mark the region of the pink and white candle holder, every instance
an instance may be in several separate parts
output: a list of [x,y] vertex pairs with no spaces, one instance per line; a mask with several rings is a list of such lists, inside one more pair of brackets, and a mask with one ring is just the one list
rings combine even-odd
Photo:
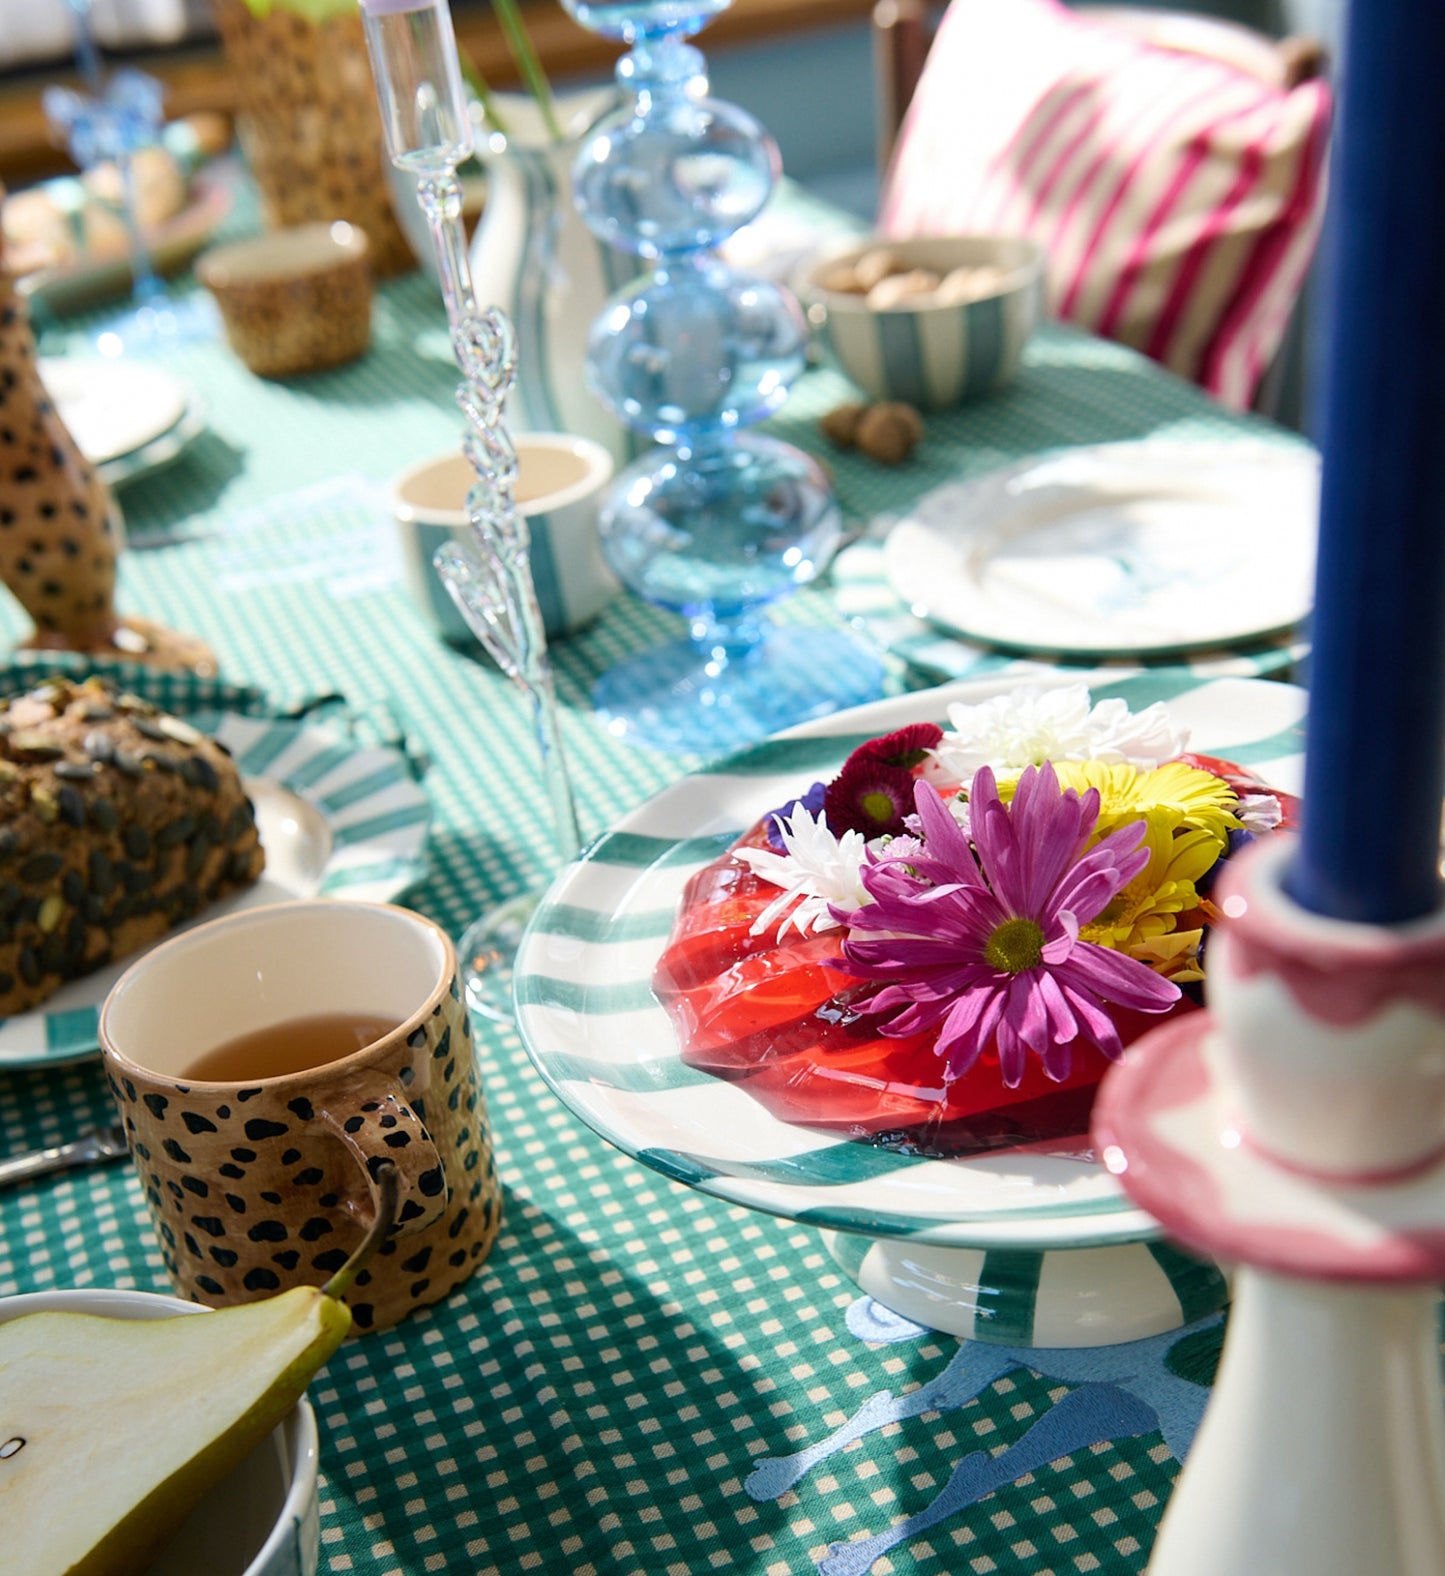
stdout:
[[1437,1288],[1445,1278],[1445,911],[1397,926],[1366,926],[1313,915],[1294,904],[1283,884],[1294,841],[1276,838],[1231,861],[1217,897],[1225,917],[1211,939],[1209,1011],[1178,1019],[1138,1041],[1105,1080],[1095,1109],[1094,1134],[1103,1159],[1130,1197],[1186,1247],[1238,1265],[1228,1336],[1209,1409],[1164,1518],[1149,1567],[1151,1576],[1200,1576],[1259,1571],[1275,1576],[1438,1576],[1445,1568],[1445,1410],[1441,1394]]

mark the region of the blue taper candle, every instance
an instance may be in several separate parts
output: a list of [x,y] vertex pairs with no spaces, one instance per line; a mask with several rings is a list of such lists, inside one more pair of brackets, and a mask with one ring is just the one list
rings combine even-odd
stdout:
[[1445,192],[1445,5],[1438,0],[1353,0],[1347,20],[1332,186],[1323,260],[1326,288],[1319,434],[1324,457],[1301,842],[1287,884],[1301,906],[1331,917],[1383,924],[1414,919],[1439,907],[1441,806],[1445,783]]

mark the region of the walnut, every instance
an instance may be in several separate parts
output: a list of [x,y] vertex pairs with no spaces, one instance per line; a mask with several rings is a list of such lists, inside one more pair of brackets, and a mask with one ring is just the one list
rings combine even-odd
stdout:
[[872,459],[885,464],[898,464],[906,460],[923,435],[923,419],[912,406],[901,402],[883,402],[866,408],[859,420],[854,433],[854,441],[858,449]]
[[914,269],[909,271],[891,273],[873,285],[866,294],[866,303],[871,310],[888,310],[916,305],[933,305],[938,303],[923,299],[936,295],[941,285],[938,274],[925,269]]
[[851,447],[855,443],[858,426],[868,407],[860,403],[845,403],[826,413],[820,420],[820,427],[824,435],[837,446],[843,448]]
[[939,304],[956,304],[979,300],[1000,293],[1006,286],[1008,278],[1006,270],[995,265],[981,264],[957,267],[944,277],[938,289]]

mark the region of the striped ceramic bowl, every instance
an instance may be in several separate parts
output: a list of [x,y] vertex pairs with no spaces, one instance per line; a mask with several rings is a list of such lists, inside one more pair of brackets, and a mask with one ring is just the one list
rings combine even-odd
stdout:
[[1015,376],[1024,346],[1042,314],[1044,255],[1037,243],[1022,237],[976,235],[889,240],[875,238],[816,260],[806,268],[795,286],[817,338],[831,353],[842,371],[874,400],[904,401],[922,410],[943,410],[1005,385]]

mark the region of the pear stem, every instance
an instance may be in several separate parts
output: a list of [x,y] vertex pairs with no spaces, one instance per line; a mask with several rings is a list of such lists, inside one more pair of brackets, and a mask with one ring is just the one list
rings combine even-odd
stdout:
[[347,1260],[321,1288],[323,1296],[338,1300],[343,1296],[392,1231],[398,1214],[400,1195],[400,1173],[394,1163],[387,1161],[378,1167],[373,1179],[376,1186],[376,1213],[365,1237]]

